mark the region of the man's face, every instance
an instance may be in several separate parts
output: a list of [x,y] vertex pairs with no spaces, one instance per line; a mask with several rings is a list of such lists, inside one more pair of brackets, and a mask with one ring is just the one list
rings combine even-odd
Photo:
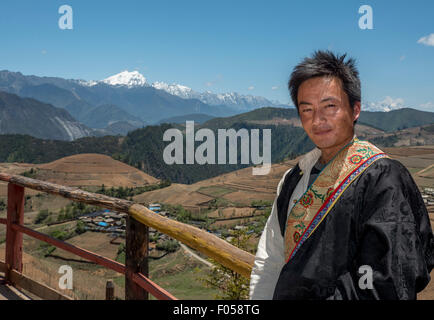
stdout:
[[360,111],[360,102],[357,102],[354,107],[354,113],[350,106],[348,97],[342,87],[340,79],[333,77],[315,77],[305,81],[299,86],[298,97],[299,112],[302,125],[307,134],[319,149],[331,149],[339,147],[353,137],[354,129],[353,121],[359,117]]

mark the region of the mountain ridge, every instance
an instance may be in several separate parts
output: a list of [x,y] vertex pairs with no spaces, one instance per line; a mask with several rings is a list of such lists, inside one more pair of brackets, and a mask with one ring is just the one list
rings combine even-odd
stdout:
[[0,91],[0,133],[4,134],[8,133],[11,134],[15,133],[28,134],[40,138],[67,140],[73,140],[87,136],[92,134],[92,130],[77,121],[64,109],[58,108],[31,98],[22,98],[17,95]]

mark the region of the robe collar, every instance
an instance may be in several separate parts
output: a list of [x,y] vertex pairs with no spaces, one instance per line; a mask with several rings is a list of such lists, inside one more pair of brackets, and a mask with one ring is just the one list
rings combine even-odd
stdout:
[[[317,147],[315,147],[315,148],[304,155],[299,161],[299,165],[300,169],[304,172],[309,172],[318,160],[322,154],[321,150]],[[356,134],[354,134],[352,139],[356,138]]]

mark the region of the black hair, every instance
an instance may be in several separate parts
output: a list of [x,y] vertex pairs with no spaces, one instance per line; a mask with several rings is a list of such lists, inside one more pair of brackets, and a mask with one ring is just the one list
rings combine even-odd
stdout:
[[[356,67],[356,63],[353,58],[349,58],[345,61],[347,54],[344,54],[340,56],[330,51],[325,51],[317,50],[312,56],[306,58],[294,68],[288,83],[288,87],[293,102],[299,112],[297,95],[299,87],[303,82],[311,78],[324,76],[331,77],[335,77],[340,79],[344,90],[348,97],[350,106],[354,111],[354,104],[361,101],[361,86],[359,77],[359,73]],[[358,121],[356,120],[354,124]]]

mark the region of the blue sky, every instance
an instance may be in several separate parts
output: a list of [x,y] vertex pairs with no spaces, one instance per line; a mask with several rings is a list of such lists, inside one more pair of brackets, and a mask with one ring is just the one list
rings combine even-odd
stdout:
[[[289,103],[289,95],[286,86],[291,70],[300,60],[317,49],[330,49],[339,53],[346,52],[357,59],[362,83],[362,98],[364,102],[377,102],[389,97],[403,100],[406,106],[434,112],[434,46],[417,43],[420,38],[434,34],[434,1],[314,1],[310,4],[303,1],[255,1],[251,0],[187,1],[87,1],[79,0],[49,1],[16,1],[0,2],[0,68],[28,74],[90,80],[99,80],[124,70],[137,70],[145,76],[149,82],[160,81],[183,84],[197,91],[228,92],[257,95]],[[73,10],[73,30],[61,30],[58,26],[59,6],[69,4]],[[361,16],[358,12],[360,6],[367,4],[373,8],[373,30],[360,30],[358,22]]]

